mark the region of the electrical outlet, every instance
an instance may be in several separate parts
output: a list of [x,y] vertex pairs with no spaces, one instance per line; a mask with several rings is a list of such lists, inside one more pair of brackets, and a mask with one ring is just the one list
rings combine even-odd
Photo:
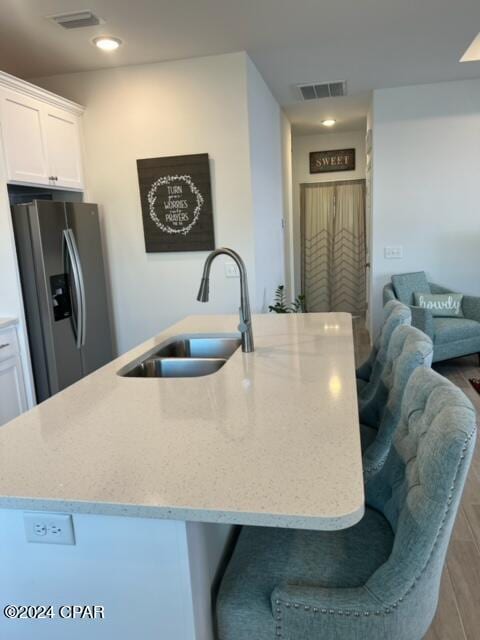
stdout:
[[225,276],[228,278],[238,278],[239,276],[239,271],[237,265],[233,262],[225,262]]
[[384,248],[384,255],[385,259],[399,259],[403,258],[403,247],[401,246],[388,246]]
[[27,542],[54,544],[73,545],[75,544],[72,516],[68,514],[58,514],[46,512],[24,512],[24,522],[26,538]]
[[33,526],[33,531],[36,537],[37,536],[46,536],[47,532],[47,528],[46,525],[38,522],[35,522]]

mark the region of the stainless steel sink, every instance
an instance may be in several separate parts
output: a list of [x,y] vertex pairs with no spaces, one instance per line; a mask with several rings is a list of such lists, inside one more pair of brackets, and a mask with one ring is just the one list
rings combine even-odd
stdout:
[[225,364],[226,360],[219,358],[182,358],[152,358],[140,363],[124,375],[128,377],[145,377],[149,378],[153,377],[174,378],[196,377],[209,375],[219,370]]
[[212,336],[208,335],[194,335],[190,336],[180,336],[172,338],[121,369],[117,374],[126,377],[148,377],[177,378],[206,376],[219,370],[239,347],[241,343],[240,337],[225,335]]
[[175,339],[171,342],[167,343],[155,352],[155,356],[167,358],[223,358],[228,359],[236,350],[240,346],[241,342],[240,338],[222,337],[188,337]]

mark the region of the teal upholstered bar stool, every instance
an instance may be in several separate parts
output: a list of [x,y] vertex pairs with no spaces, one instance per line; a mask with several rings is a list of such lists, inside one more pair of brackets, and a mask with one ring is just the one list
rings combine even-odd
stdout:
[[[393,329],[391,328],[387,329],[385,326],[393,311],[401,309],[398,304],[390,304],[386,303],[383,308],[383,319],[382,328],[377,338],[373,344],[372,348],[368,357],[357,369],[355,373],[357,378],[357,382],[361,386],[363,386],[362,382],[369,382],[372,375],[373,369],[377,358],[377,354],[380,349],[383,342],[388,341],[388,332],[393,330],[397,325],[394,324]],[[384,330],[386,335],[382,337]],[[396,300],[392,300],[392,302],[399,302]]]
[[357,377],[357,389],[359,400],[359,409],[374,394],[384,369],[387,357],[388,348],[393,331],[399,326],[407,324],[411,324],[411,313],[408,307],[397,301],[392,301],[384,306],[384,322],[378,339],[368,359],[357,371],[357,376],[361,375],[362,377]]
[[378,471],[384,462],[388,454],[394,434],[400,422],[401,414],[401,406],[406,386],[413,372],[420,366],[431,367],[433,352],[433,344],[430,338],[416,328],[406,325],[396,327],[392,334],[387,353],[386,363],[378,385],[374,392],[363,406],[360,415],[360,424],[363,458],[364,473],[365,477]]
[[[382,330],[373,345],[367,360],[358,367],[356,371],[356,377],[358,381],[369,382],[373,369],[377,354],[381,344],[382,334]],[[398,306],[394,304],[385,304],[383,310],[383,320],[382,329],[392,313]]]
[[386,462],[380,471],[369,479],[366,485],[367,508],[364,518],[356,526],[336,532],[325,532],[244,526],[222,582],[217,601],[217,619],[219,640],[392,640],[420,640],[426,633],[435,613],[445,555],[473,451],[476,431],[474,409],[463,393],[450,382],[428,368],[420,367],[410,377],[403,400],[401,420]]

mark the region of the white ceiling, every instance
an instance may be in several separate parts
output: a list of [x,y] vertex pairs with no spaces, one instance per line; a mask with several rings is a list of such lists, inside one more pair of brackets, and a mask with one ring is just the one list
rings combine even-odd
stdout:
[[[248,52],[293,123],[297,133],[319,132],[322,128],[319,122],[327,116],[338,119],[337,130],[359,129],[364,123],[370,90],[377,88],[450,80],[480,76],[480,62],[458,63],[459,59],[480,30],[480,0],[348,0],[215,0],[0,0],[0,67],[7,72],[26,78],[114,66],[176,59],[243,50]],[[292,86],[298,83],[332,81],[347,80],[349,97],[302,104]],[[89,8],[107,21],[103,26],[66,31],[45,19],[47,15]],[[105,33],[120,37],[125,44],[111,55],[98,50],[90,44],[93,37]]]

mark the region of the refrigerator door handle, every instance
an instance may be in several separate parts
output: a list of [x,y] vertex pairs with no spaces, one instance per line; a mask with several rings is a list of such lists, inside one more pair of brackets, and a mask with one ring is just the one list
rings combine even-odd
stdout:
[[[80,293],[78,281],[79,281],[78,272],[76,263],[71,245],[71,240],[67,230],[63,231],[64,248],[63,255],[64,255],[65,271],[71,273],[73,277],[72,279],[75,290],[76,306],[78,317],[75,317],[75,308],[72,301],[72,312],[71,321],[77,349],[81,348],[80,318],[79,320],[80,312]],[[67,268],[67,260],[68,260],[71,266]]]
[[74,323],[74,327],[76,330],[76,344],[78,350],[85,345],[86,335],[86,302],[84,282],[81,264],[77,246],[74,234],[72,228],[68,228],[63,231],[68,254],[72,268],[73,277],[77,302],[77,307],[78,317]]
[[86,338],[86,302],[85,287],[81,262],[73,229],[69,228],[67,230],[70,237],[71,243],[77,266],[79,290],[80,294],[80,301],[79,318],[81,322],[80,327],[80,345],[81,347],[85,346]]

